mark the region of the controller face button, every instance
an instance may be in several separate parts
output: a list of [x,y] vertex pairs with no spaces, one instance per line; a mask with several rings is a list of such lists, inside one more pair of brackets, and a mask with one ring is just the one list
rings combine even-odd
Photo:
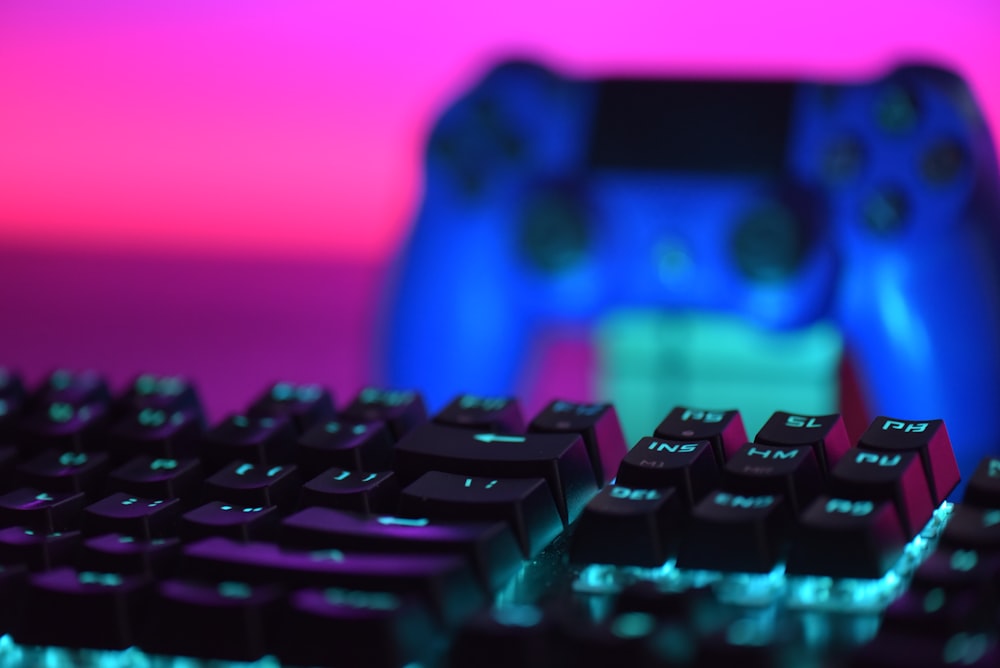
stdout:
[[865,157],[864,149],[860,142],[854,137],[844,136],[835,140],[827,147],[822,159],[822,174],[829,185],[839,185],[851,180],[859,174]]
[[893,188],[882,188],[871,194],[862,205],[862,216],[865,226],[871,231],[879,235],[887,236],[900,232],[906,223],[909,212],[909,207],[905,196],[900,190]]
[[921,157],[920,166],[922,176],[930,183],[936,185],[944,185],[954,180],[960,172],[965,161],[964,151],[961,145],[953,140],[948,139],[937,142],[927,149]]
[[769,201],[752,209],[742,217],[733,232],[730,242],[735,261],[742,274],[753,281],[764,282],[773,282],[787,279],[794,273],[805,257],[807,242],[807,235],[803,220],[787,207],[777,202]]
[[580,200],[564,192],[549,190],[544,190],[527,198],[521,216],[518,242],[521,254],[536,268],[547,274],[554,274],[568,270],[584,258],[589,242],[588,217]]
[[897,83],[887,85],[878,95],[875,105],[875,115],[878,125],[886,132],[896,135],[907,133],[916,127],[920,110],[915,94],[902,85]]

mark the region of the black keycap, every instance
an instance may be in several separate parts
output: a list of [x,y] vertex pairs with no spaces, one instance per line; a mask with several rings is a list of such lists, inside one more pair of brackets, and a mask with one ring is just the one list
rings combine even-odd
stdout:
[[653,567],[660,566],[674,553],[682,520],[681,505],[673,489],[641,489],[613,485],[604,488],[592,498],[582,512],[572,539],[569,558],[576,563],[596,563]]
[[687,442],[707,440],[712,444],[717,463],[721,466],[733,454],[746,443],[747,439],[741,416],[737,410],[708,410],[686,407],[674,407],[655,430],[655,437],[670,441],[683,441]]
[[178,538],[157,538],[145,540],[121,534],[113,533],[89,538],[84,541],[77,558],[77,566],[83,570],[107,569],[112,572],[124,574],[137,574],[144,573],[156,577],[163,577],[173,572],[180,555],[181,544]]
[[203,582],[180,579],[168,579],[158,584],[151,603],[150,622],[143,633],[141,645],[145,651],[156,654],[178,655],[234,661],[255,661],[271,651],[276,627],[280,620],[283,589],[272,584],[250,584],[238,581]]
[[913,537],[922,530],[933,514],[934,508],[920,462],[918,453],[901,451],[896,453],[862,450],[853,447],[830,472],[828,490],[831,495],[852,499],[888,500],[895,504],[896,509],[908,537]]
[[[390,592],[366,591],[342,588],[302,589],[292,593],[282,614],[282,629],[278,642],[276,654],[281,661],[293,665],[361,666],[375,668],[395,668],[406,665],[430,665],[442,633],[428,611],[413,597],[404,598]],[[349,642],[317,642],[316,638],[346,638]]]
[[84,492],[90,499],[103,490],[105,476],[110,465],[109,455],[104,452],[89,452],[61,451],[49,449],[36,456],[18,467],[18,477],[23,485],[47,491],[60,492]]
[[85,494],[73,492],[44,492],[30,487],[22,487],[0,496],[0,527],[18,526],[50,533],[74,528],[78,516],[86,503]]
[[512,666],[527,668],[546,668],[554,664],[549,654],[551,629],[547,619],[539,608],[526,605],[510,605],[480,611],[465,621],[458,633],[450,652],[448,665],[452,668],[465,668],[471,666],[486,668],[506,668]]
[[23,563],[13,565],[6,565],[0,568],[0,599],[6,603],[0,607],[0,632],[7,634],[11,633],[21,618],[21,612],[28,573]]
[[110,401],[110,393],[106,383],[99,373],[92,371],[74,372],[66,369],[59,369],[51,373],[39,387],[32,398],[32,403],[41,407],[45,407],[54,403],[67,403],[74,406],[80,406],[92,404],[108,405]]
[[145,407],[122,417],[112,426],[108,438],[109,446],[119,459],[129,459],[136,456],[145,455],[157,458],[179,458],[197,456],[200,440],[203,430],[203,421],[200,414],[191,409],[181,409],[173,410],[157,407]]
[[378,512],[389,512],[396,508],[399,491],[394,472],[388,471],[367,473],[337,468],[330,468],[303,485],[300,500],[300,508],[318,506],[359,512],[367,514]]
[[20,460],[19,452],[16,446],[11,445],[5,446],[0,444],[0,493],[12,490],[17,487],[17,477],[15,474],[15,470]]
[[305,433],[314,425],[334,418],[335,412],[332,397],[327,390],[316,384],[299,385],[287,382],[276,382],[253,402],[248,410],[249,415],[258,417],[267,416],[288,418],[299,434]]
[[304,549],[336,548],[350,551],[406,555],[431,554],[457,555],[465,558],[485,586],[495,591],[505,584],[521,565],[522,557],[508,526],[501,522],[450,522],[436,519],[387,516],[370,517],[331,509],[314,507],[295,513],[281,522],[281,543]]
[[250,506],[278,506],[287,510],[298,501],[300,483],[296,465],[286,465],[264,466],[240,461],[228,464],[206,480],[203,489],[204,500],[228,502],[235,505]]
[[432,419],[437,423],[505,434],[520,434],[525,432],[524,422],[518,402],[514,397],[486,397],[468,394],[464,394],[455,398]]
[[115,405],[115,413],[136,414],[147,408],[164,410],[169,413],[176,411],[191,412],[199,416],[203,415],[201,404],[196,390],[191,382],[181,376],[164,376],[146,373],[137,376]]
[[786,573],[821,575],[836,577],[880,579],[898,559],[908,539],[901,523],[895,505],[890,501],[855,500],[825,496],[818,497],[801,515],[791,545],[786,566]]
[[688,442],[663,440],[658,438],[643,437],[629,452],[622,461],[619,468],[616,482],[629,487],[651,489],[672,487],[677,490],[678,498],[686,509],[690,509],[710,491],[716,488],[721,478],[720,469],[709,441]]
[[427,415],[422,396],[418,393],[410,390],[392,390],[368,387],[361,391],[358,395],[343,411],[344,418],[362,422],[372,422],[379,421],[387,424],[394,438],[398,440],[415,427],[427,421]]
[[79,571],[69,568],[59,568],[29,576],[21,622],[14,634],[17,642],[27,645],[54,645],[110,649],[122,649],[136,644],[145,615],[145,606],[154,581],[146,575],[123,575],[105,572]]
[[907,421],[881,416],[876,418],[862,436],[859,442],[861,448],[895,453],[904,452],[917,452],[921,460],[933,503],[936,507],[953,491],[960,481],[960,472],[943,420]]
[[573,521],[586,502],[596,491],[592,467],[582,439],[578,434],[528,434],[519,436],[484,433],[429,423],[416,428],[397,444],[394,461],[395,472],[406,483],[410,483],[427,471],[434,470],[472,476],[516,477],[527,478],[543,477],[548,482],[564,524]]
[[465,476],[434,471],[429,471],[405,488],[399,496],[399,513],[413,517],[425,516],[437,519],[464,521],[505,521],[511,527],[526,558],[533,557],[561,533],[563,526],[547,484],[542,478],[520,478],[512,479]]
[[200,498],[202,471],[200,461],[193,458],[174,459],[153,457],[147,455],[134,458],[108,474],[108,492],[123,492],[133,495],[156,499],[172,499],[179,498],[185,501]]
[[742,494],[780,494],[795,514],[803,509],[820,491],[823,483],[822,474],[813,449],[807,445],[796,447],[783,446],[779,447],[756,444],[747,444],[731,457],[725,467],[723,478],[723,489]]
[[956,505],[941,538],[942,544],[955,548],[976,550],[983,555],[992,555],[1000,553],[1000,509],[980,508],[960,504]]
[[386,425],[380,422],[357,422],[335,419],[316,424],[297,440],[295,454],[295,461],[307,475],[315,475],[331,467],[339,467],[356,471],[374,471],[389,470],[394,440]]
[[789,519],[787,507],[778,495],[747,496],[714,490],[693,508],[690,523],[680,543],[677,560],[678,568],[727,571],[766,572],[771,571],[782,555]]
[[989,508],[1000,508],[1000,457],[987,457],[981,460],[972,476],[968,482],[963,497],[963,504]]
[[271,539],[276,532],[279,516],[277,508],[273,506],[242,506],[216,501],[212,501],[186,513],[180,519],[179,534],[186,542],[211,537],[223,537],[243,542]]
[[838,414],[812,416],[775,412],[762,427],[755,437],[754,443],[777,446],[807,446],[813,449],[821,470],[826,474],[842,457],[851,445],[842,417]]
[[58,401],[42,405],[31,412],[20,421],[20,433],[16,438],[24,453],[37,453],[49,448],[61,450],[83,451],[88,449],[93,445],[99,445],[99,435],[106,422],[107,404],[94,403],[79,405]]
[[262,417],[250,417],[243,415],[235,415],[228,418],[207,432],[202,438],[202,460],[208,471],[213,472],[230,462],[240,460],[267,466],[290,463],[296,437],[296,433],[291,423],[284,418]]
[[176,522],[180,509],[180,502],[175,499],[153,499],[133,496],[126,493],[116,492],[101,500],[86,507],[81,514],[80,527],[87,536],[94,536],[107,533],[119,533],[146,540],[172,535],[176,529]]
[[82,537],[78,531],[56,532],[50,533],[21,527],[10,527],[0,530],[0,564],[23,564],[33,571],[45,570],[69,563],[75,558]]
[[182,570],[190,575],[216,580],[235,579],[258,583],[278,582],[289,588],[312,587],[338,587],[372,591],[386,591],[399,595],[415,594],[434,609],[435,613],[449,626],[455,626],[469,614],[486,603],[486,599],[464,557],[442,555],[386,555],[343,552],[339,550],[303,551],[284,549],[269,543],[253,542],[244,544],[223,538],[208,538],[186,546],[183,551]]
[[578,403],[559,400],[552,402],[532,420],[528,431],[539,433],[578,433],[584,439],[592,464],[598,485],[602,486],[610,481],[620,462],[628,450],[617,414],[613,405],[606,403]]
[[27,397],[22,380],[19,376],[6,368],[0,366],[0,438],[8,437],[14,434],[16,430],[15,426],[18,416],[25,404]]

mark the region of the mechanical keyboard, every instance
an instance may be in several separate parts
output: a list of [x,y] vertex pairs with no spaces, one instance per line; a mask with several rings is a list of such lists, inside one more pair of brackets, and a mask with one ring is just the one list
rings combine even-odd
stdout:
[[947,500],[961,480],[946,425],[928,416],[878,417],[857,441],[849,438],[840,416],[776,412],[750,440],[738,411],[665,406],[663,419],[634,445],[625,442],[614,405],[556,400],[527,419],[515,398],[459,395],[441,411],[429,416],[419,392],[368,387],[339,407],[324,387],[280,382],[264,389],[242,412],[208,425],[195,387],[182,377],[143,374],[117,395],[96,372],[53,371],[37,388],[27,388],[16,372],[0,370],[0,667],[226,665],[444,668],[532,666],[814,666],[999,666],[1000,457],[986,457],[968,480],[961,502]]

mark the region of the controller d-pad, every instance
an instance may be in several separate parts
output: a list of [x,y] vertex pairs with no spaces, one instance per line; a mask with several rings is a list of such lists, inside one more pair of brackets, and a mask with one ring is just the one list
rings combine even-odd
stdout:
[[589,244],[588,216],[581,199],[564,190],[543,190],[527,198],[521,211],[518,242],[521,255],[537,268],[546,273],[556,273],[567,270],[583,259]]
[[731,252],[740,271],[749,279],[762,282],[781,281],[794,273],[804,258],[808,243],[806,226],[800,216],[781,203],[770,201],[755,206],[740,219],[734,229],[730,241]]

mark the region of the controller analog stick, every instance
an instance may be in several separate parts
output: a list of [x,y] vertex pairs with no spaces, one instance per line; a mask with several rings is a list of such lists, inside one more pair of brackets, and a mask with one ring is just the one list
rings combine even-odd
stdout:
[[519,243],[521,255],[542,272],[553,274],[568,270],[584,258],[589,242],[588,217],[581,198],[563,190],[544,190],[527,197],[521,213],[519,232]]
[[803,220],[785,205],[771,201],[756,206],[740,219],[733,232],[731,239],[731,250],[737,265],[742,273],[751,280],[761,282],[772,282],[786,279],[794,273],[804,258],[807,246],[807,233]]

